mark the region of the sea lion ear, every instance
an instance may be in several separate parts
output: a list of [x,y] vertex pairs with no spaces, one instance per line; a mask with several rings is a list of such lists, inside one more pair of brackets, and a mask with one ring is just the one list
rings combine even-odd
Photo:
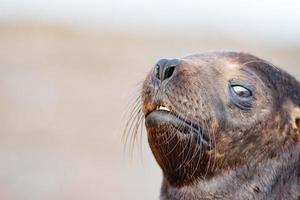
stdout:
[[296,122],[295,120],[296,124],[297,127],[299,131],[300,129],[300,118],[296,118]]
[[294,107],[292,111],[292,115],[291,117],[294,130],[295,129],[296,129],[300,130],[300,107],[296,106],[298,107]]
[[300,131],[300,82],[298,82],[298,84],[294,97],[294,103],[295,103],[293,108],[292,111],[293,128],[294,128]]

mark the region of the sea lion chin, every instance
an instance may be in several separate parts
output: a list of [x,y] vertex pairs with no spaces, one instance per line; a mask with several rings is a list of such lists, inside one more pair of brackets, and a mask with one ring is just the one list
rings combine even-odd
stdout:
[[298,81],[287,73],[268,62],[246,53],[232,52],[212,52],[189,56],[179,59],[162,59],[158,61],[146,77],[141,94],[142,104],[149,145],[157,162],[162,169],[164,178],[161,193],[161,199],[179,199],[183,200],[192,199],[298,199],[300,195],[300,130],[300,85]]

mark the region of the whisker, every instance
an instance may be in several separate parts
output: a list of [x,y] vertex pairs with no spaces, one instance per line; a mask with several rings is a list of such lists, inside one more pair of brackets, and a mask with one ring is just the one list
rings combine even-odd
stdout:
[[[138,115],[136,123],[134,127],[133,128],[132,133],[134,134],[131,134],[131,140],[130,144],[131,152],[129,153],[133,154],[134,148],[136,143],[138,143],[139,130],[141,123],[143,119],[142,111],[140,110],[138,113]],[[142,144],[137,144],[140,145]]]
[[[195,176],[194,175],[196,172],[199,166],[201,160],[201,156],[199,156],[198,157],[196,167],[194,169],[191,175],[191,176]],[[196,150],[197,148],[196,155],[200,154],[201,155],[202,146],[202,142],[200,145],[200,147],[196,146],[195,145]],[[197,140],[197,144],[199,142],[198,139],[200,139],[200,135],[198,135]]]
[[124,141],[125,138],[125,145],[127,145],[128,139],[131,133],[133,125],[136,123],[136,120],[139,114],[140,110],[140,106],[136,106],[138,107],[133,108],[131,112],[128,120],[125,126],[125,127],[122,139]]
[[[143,121],[144,117],[144,115],[143,117],[141,98],[139,94],[138,96],[133,97],[130,103],[128,103],[128,108],[126,113],[127,121],[124,128],[123,134],[121,140],[123,141],[124,145],[124,151],[128,150],[126,149],[128,148],[129,153],[132,158],[135,147],[136,142],[140,147],[142,142],[137,142],[142,140]],[[139,139],[137,138],[142,137]]]
[[[210,168],[211,162],[211,155],[209,155],[209,157],[208,164],[207,164],[205,172],[203,177],[205,178],[206,177],[208,172]],[[204,121],[204,125],[206,129],[206,133],[208,133],[210,147],[212,147],[211,144],[211,134],[209,130],[208,132],[208,125],[206,121]]]

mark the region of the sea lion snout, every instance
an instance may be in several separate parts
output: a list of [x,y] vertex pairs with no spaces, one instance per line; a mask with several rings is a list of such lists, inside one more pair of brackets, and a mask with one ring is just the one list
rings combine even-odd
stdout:
[[154,69],[154,73],[153,75],[161,82],[162,82],[172,77],[175,71],[175,69],[181,62],[181,60],[177,59],[161,59],[155,64]]

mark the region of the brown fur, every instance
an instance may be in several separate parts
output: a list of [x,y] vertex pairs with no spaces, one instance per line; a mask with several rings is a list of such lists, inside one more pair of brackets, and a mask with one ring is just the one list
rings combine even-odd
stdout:
[[[176,74],[169,80],[158,84],[153,77],[153,71],[150,72],[145,81],[142,92],[142,109],[145,115],[154,110],[158,104],[169,107],[172,114],[199,126],[208,137],[211,145],[209,149],[201,147],[196,139],[175,129],[167,123],[146,123],[150,147],[159,165],[163,169],[164,179],[161,194],[161,200],[217,199],[298,199],[300,195],[300,98],[300,83],[289,74],[267,62],[249,54],[233,52],[213,52],[204,54],[199,54],[182,58],[181,64],[176,69]],[[228,82],[233,79],[244,80],[255,87],[255,94],[251,110],[242,110],[231,104],[228,93]]]

